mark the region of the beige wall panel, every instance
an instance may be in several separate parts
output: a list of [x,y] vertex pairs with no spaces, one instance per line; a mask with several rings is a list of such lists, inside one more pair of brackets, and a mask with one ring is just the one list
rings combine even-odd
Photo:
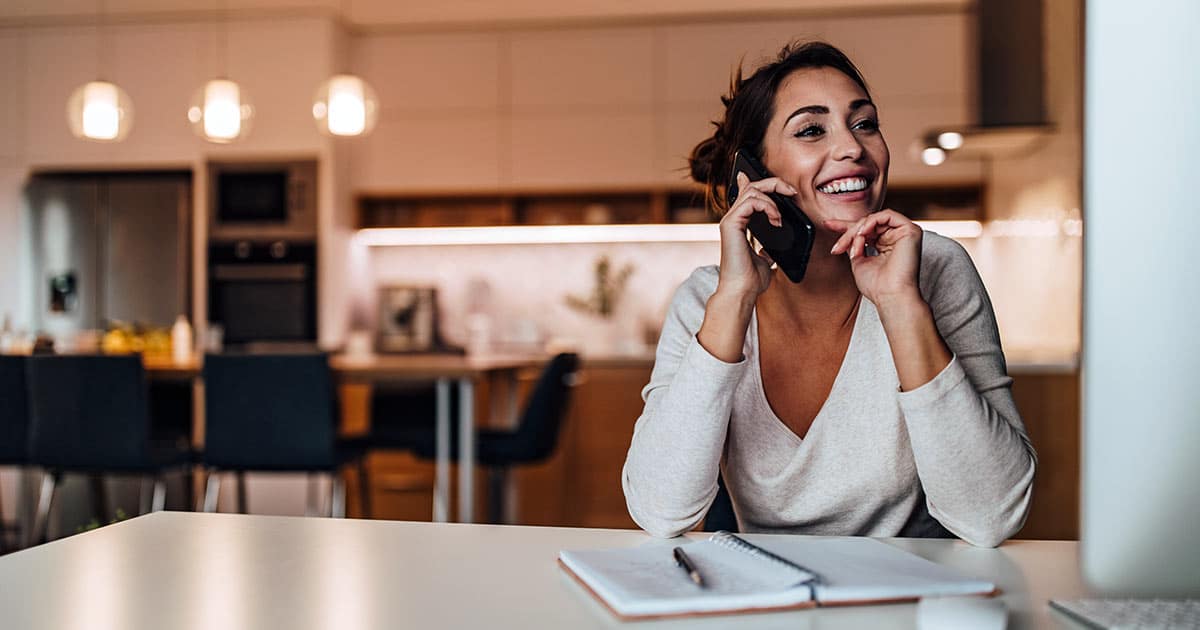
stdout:
[[499,122],[494,114],[464,117],[431,117],[389,118],[382,120],[370,136],[356,140],[351,151],[351,169],[354,191],[384,191],[408,189],[494,189],[501,184],[499,172]]
[[972,159],[953,158],[939,166],[933,167],[922,164],[912,145],[929,129],[936,126],[967,124],[971,117],[962,105],[951,100],[939,102],[934,99],[913,99],[887,98],[879,100],[880,120],[883,132],[891,153],[890,182],[895,184],[946,183],[953,182],[982,181],[983,173],[980,161]]
[[859,67],[875,97],[896,96],[914,96],[936,94],[966,102],[969,92],[974,89],[973,18],[963,13],[956,14],[842,18],[828,20],[827,40],[842,49]]
[[357,39],[353,56],[353,66],[374,86],[384,111],[440,111],[448,108],[495,109],[499,103],[500,36],[493,33],[439,34],[418,34],[368,35]]
[[513,117],[511,131],[511,182],[515,187],[544,186],[548,187],[641,185],[655,182],[660,175],[655,171],[653,116],[648,112],[641,114],[551,114]]
[[687,159],[695,145],[712,134],[714,128],[710,122],[722,114],[723,110],[719,103],[714,102],[710,105],[675,105],[664,108],[661,119],[659,159],[656,170],[664,176],[664,183],[673,184],[688,182]]
[[790,19],[749,22],[713,23],[674,26],[662,29],[664,62],[664,73],[661,97],[666,103],[719,103],[719,97],[728,91],[730,79],[743,57],[747,73],[760,65],[764,60],[774,56],[783,45],[795,38],[817,38],[823,36],[825,29],[824,21],[816,20],[798,20]]
[[237,145],[237,150],[276,151],[316,151],[323,139],[311,115],[312,101],[318,85],[332,73],[333,64],[331,60],[333,37],[328,22],[305,19],[267,23],[259,21],[231,24],[228,33],[228,75],[247,90],[256,110],[254,125],[249,136]]
[[24,103],[21,99],[26,90],[24,36],[14,32],[0,32],[0,84],[7,87],[0,92],[0,165],[12,165],[24,154]]
[[95,79],[101,70],[97,61],[96,30],[90,27],[29,28],[26,51],[27,59],[37,62],[25,64],[26,144],[29,161],[35,164],[60,164],[102,159],[111,154],[111,146],[77,139],[69,132],[66,115],[67,101],[73,90],[84,83]]
[[115,27],[112,38],[114,81],[128,93],[134,105],[134,119],[132,131],[125,141],[113,147],[114,155],[131,162],[166,160],[186,161],[202,149],[205,142],[193,133],[186,115],[191,97],[208,78],[205,63],[213,38],[205,25],[167,24]]
[[652,69],[653,30],[648,28],[604,28],[521,33],[514,33],[511,40],[511,96],[514,109],[529,107],[569,107],[624,106],[649,104],[653,98]]

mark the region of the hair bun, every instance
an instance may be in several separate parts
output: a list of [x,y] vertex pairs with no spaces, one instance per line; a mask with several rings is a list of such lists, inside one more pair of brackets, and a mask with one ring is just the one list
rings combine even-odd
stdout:
[[706,186],[714,182],[713,178],[719,168],[725,150],[723,146],[724,142],[723,134],[718,124],[718,130],[710,137],[702,141],[694,147],[689,158],[689,166],[692,179],[698,183]]

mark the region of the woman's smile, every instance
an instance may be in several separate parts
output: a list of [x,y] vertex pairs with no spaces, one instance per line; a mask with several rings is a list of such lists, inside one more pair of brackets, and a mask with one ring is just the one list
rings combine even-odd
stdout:
[[796,71],[783,80],[775,97],[772,118],[763,141],[766,167],[799,191],[795,201],[819,227],[828,219],[853,221],[880,210],[886,189],[886,178],[890,156],[879,125],[876,107],[864,90],[845,74],[830,68],[810,68]]

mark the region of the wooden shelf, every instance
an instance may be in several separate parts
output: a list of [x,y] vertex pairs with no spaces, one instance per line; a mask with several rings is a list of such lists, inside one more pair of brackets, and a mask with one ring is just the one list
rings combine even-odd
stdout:
[[[674,188],[463,192],[435,191],[399,193],[367,193],[358,195],[358,227],[363,228],[398,227],[462,227],[536,225],[705,223],[717,221],[718,217],[706,209],[704,190],[698,187]],[[981,220],[983,216],[983,187],[968,185],[891,187],[884,205],[898,210],[916,220]]]

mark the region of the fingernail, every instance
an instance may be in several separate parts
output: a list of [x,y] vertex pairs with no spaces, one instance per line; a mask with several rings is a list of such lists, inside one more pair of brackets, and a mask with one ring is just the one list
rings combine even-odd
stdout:
[[837,246],[835,245],[830,251],[831,254],[836,254]]

